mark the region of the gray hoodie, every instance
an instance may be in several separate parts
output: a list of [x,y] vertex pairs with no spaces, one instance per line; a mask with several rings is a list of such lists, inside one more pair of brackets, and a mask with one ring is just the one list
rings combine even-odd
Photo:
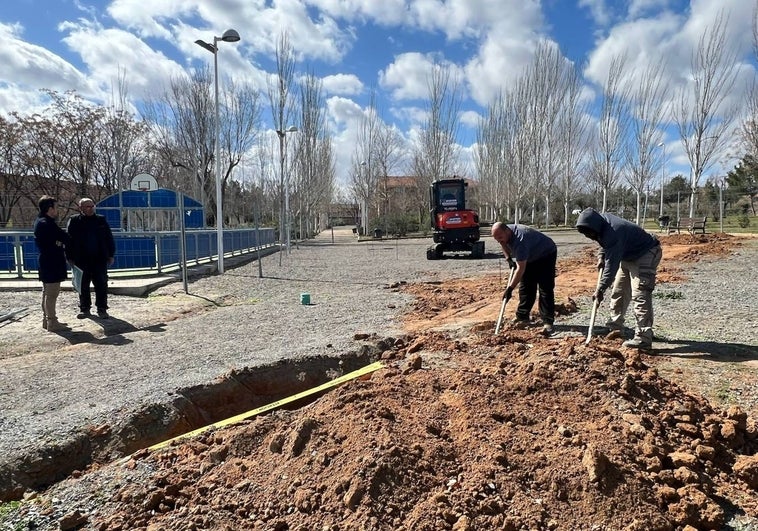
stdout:
[[634,261],[638,259],[651,249],[659,244],[658,239],[637,225],[609,213],[601,214],[591,208],[587,208],[580,213],[576,225],[577,229],[586,234],[587,229],[597,235],[597,240],[601,247],[600,256],[605,262],[603,273],[599,288],[604,290],[611,286],[619,267],[621,261]]

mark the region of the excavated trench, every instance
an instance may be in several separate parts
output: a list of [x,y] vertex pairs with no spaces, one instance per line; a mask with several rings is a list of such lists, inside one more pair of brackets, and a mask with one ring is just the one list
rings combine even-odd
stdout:
[[[238,370],[215,382],[174,391],[165,403],[153,403],[133,412],[125,419],[113,425],[89,426],[83,427],[64,440],[57,440],[56,444],[37,449],[32,453],[0,466],[0,501],[19,500],[25,491],[43,489],[93,465],[107,463],[131,454],[139,450],[234,416],[265,406],[311,389],[377,361],[380,350],[365,345],[359,352],[351,352],[338,357],[315,357],[297,360],[283,360],[274,364]],[[286,408],[295,409],[312,402],[327,391],[320,392],[286,403]]]

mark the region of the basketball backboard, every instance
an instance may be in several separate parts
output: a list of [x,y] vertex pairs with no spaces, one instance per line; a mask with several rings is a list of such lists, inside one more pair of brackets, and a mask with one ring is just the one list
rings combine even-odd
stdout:
[[157,179],[151,175],[146,173],[135,175],[130,184],[130,189],[134,191],[153,191],[158,189]]

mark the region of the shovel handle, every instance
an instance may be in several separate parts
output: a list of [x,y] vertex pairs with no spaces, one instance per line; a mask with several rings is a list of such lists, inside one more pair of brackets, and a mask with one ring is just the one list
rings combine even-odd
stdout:
[[[505,308],[509,298],[504,297],[502,302],[500,311],[495,330],[495,335],[498,335],[501,327]],[[515,270],[514,268],[510,268],[509,278],[508,279],[507,286],[509,285],[513,277]]]
[[[589,344],[591,340],[598,307],[599,307],[599,303],[597,300],[593,300],[593,305],[588,330],[587,337],[585,341],[585,345]],[[601,279],[602,277],[603,269],[599,267],[598,271],[597,288],[599,288]]]

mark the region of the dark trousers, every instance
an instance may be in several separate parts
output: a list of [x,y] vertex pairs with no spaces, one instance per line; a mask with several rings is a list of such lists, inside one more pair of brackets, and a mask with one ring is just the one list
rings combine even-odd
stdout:
[[95,304],[98,311],[104,311],[108,309],[107,298],[107,285],[108,277],[106,264],[86,264],[78,266],[82,269],[82,279],[81,292],[79,298],[80,311],[88,311],[92,307],[90,284],[94,285],[95,293]]
[[528,319],[536,298],[537,292],[539,290],[539,312],[543,322],[553,324],[555,309],[554,291],[555,283],[555,271],[557,251],[535,261],[527,262],[524,273],[519,285],[519,304],[515,315],[521,319]]

